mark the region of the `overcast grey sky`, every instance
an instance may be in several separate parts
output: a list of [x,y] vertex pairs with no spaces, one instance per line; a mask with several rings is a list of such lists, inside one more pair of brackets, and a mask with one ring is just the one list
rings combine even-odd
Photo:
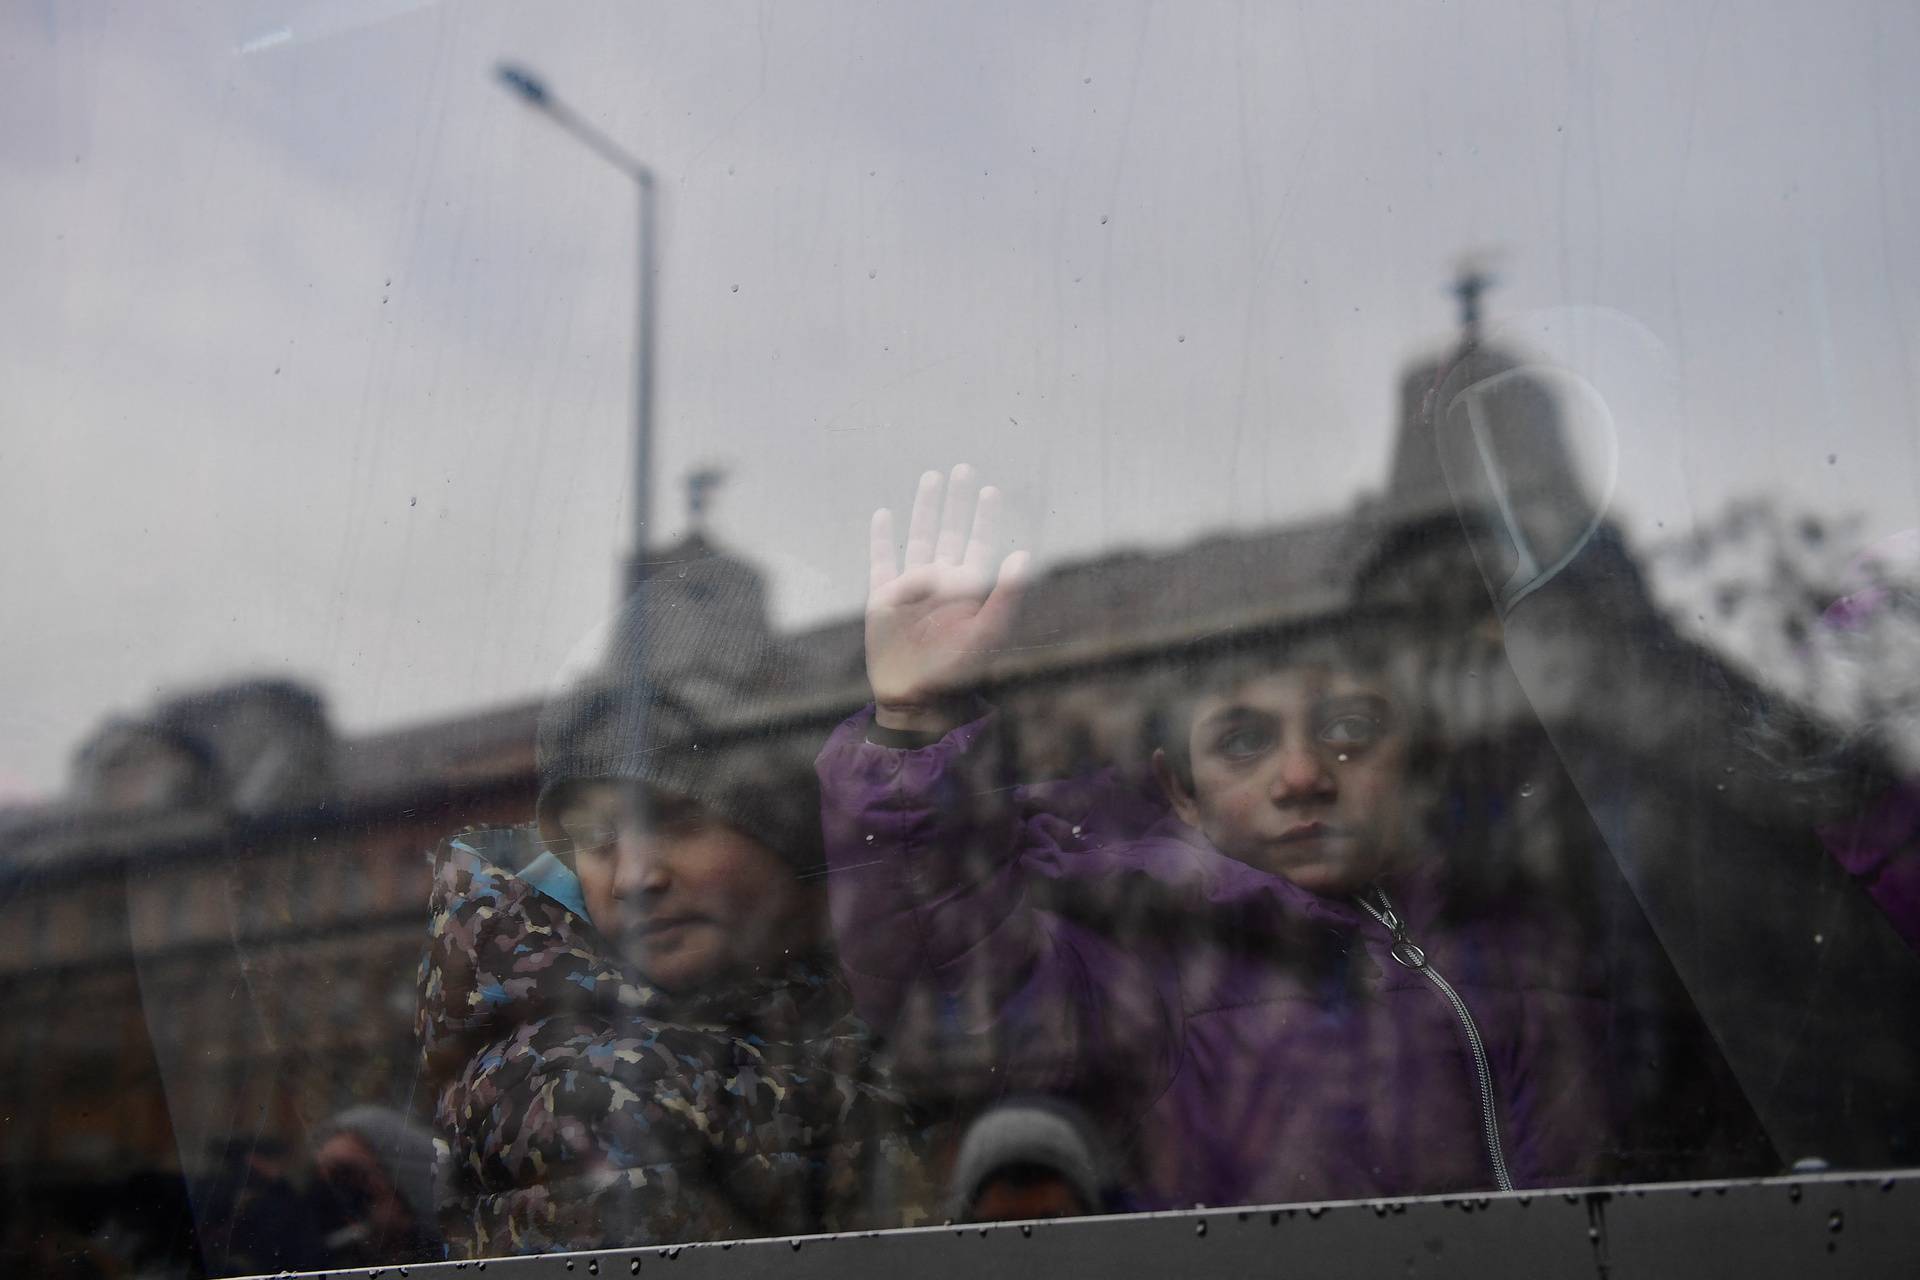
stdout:
[[496,59],[519,59],[658,171],[663,205],[656,505],[663,539],[683,525],[679,476],[704,461],[731,467],[714,531],[769,570],[785,623],[858,607],[866,513],[907,496],[917,471],[965,457],[1006,487],[1043,562],[1333,510],[1384,478],[1397,370],[1448,337],[1444,282],[1463,250],[1498,253],[1493,312],[1524,334],[1603,352],[1623,418],[1616,512],[1638,537],[1681,531],[1738,495],[1769,491],[1808,510],[1866,513],[1865,539],[1920,523],[1920,247],[1920,9],[1912,5],[1434,4],[513,4],[450,0],[219,0],[171,5],[6,0],[0,12],[5,375],[0,380],[1,797],[56,788],[73,743],[105,712],[138,709],[159,691],[238,674],[283,673],[314,682],[352,732],[536,693],[608,609],[627,530],[633,207],[626,181],[491,82]]

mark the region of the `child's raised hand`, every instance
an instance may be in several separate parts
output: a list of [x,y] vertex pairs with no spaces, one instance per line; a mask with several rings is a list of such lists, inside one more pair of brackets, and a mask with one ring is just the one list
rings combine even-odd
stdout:
[[992,486],[975,492],[977,480],[971,468],[960,463],[947,478],[931,470],[921,477],[909,524],[903,564],[896,560],[892,512],[877,510],[871,524],[870,586],[865,625],[867,665],[879,725],[893,729],[944,731],[958,722],[951,703],[979,677],[991,655],[1004,645],[1024,586],[1027,552],[1014,552],[1001,563],[996,581],[990,576],[993,528],[1001,497]]

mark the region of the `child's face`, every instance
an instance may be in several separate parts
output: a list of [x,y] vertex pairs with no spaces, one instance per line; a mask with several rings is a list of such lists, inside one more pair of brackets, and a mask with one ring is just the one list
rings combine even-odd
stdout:
[[676,993],[779,964],[784,953],[816,943],[820,925],[820,903],[775,853],[753,837],[717,819],[688,799],[651,794],[634,783],[588,782],[572,788],[556,815],[571,845],[582,894],[594,925],[659,987]]
[[1223,693],[1203,695],[1195,704],[1189,732],[1191,790],[1156,752],[1156,766],[1179,817],[1202,832],[1221,852],[1320,894],[1355,893],[1398,864],[1406,852],[1408,734],[1380,683],[1330,668],[1299,667],[1253,676]]

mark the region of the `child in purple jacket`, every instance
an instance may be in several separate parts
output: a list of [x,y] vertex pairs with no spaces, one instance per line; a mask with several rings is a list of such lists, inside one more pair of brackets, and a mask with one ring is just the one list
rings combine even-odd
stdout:
[[1025,555],[1010,556],[990,582],[991,523],[998,496],[957,467],[950,486],[934,472],[921,479],[902,567],[896,567],[889,514],[875,516],[866,640],[874,705],[838,728],[819,759],[834,921],[843,964],[865,1015],[897,1036],[937,1035],[949,1060],[1001,1091],[1053,1091],[1093,1114],[1128,1165],[1142,1207],[1338,1199],[1575,1183],[1591,1178],[1605,1143],[1596,1036],[1604,1009],[1568,929],[1522,901],[1463,907],[1444,859],[1424,843],[1413,777],[1421,736],[1388,654],[1359,658],[1354,644],[1229,646],[1202,662],[1176,702],[1153,766],[1173,811],[1141,820],[1137,800],[1110,778],[1033,788],[1003,785],[998,715],[960,697],[1004,640],[1021,592]]

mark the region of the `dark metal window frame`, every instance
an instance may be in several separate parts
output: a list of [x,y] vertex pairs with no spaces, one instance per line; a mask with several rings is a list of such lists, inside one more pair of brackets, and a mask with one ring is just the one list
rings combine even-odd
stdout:
[[1920,1274],[1920,1170],[1558,1191],[1193,1211],[985,1226],[964,1226],[601,1251],[310,1273],[317,1277],[460,1277],[476,1280],[616,1280],[631,1276],[724,1280],[763,1276],[794,1280],[887,1276],[931,1280],[1029,1275],[1054,1280],[1118,1277],[1443,1277],[1595,1277],[1606,1280],[1646,1277],[1913,1277]]

